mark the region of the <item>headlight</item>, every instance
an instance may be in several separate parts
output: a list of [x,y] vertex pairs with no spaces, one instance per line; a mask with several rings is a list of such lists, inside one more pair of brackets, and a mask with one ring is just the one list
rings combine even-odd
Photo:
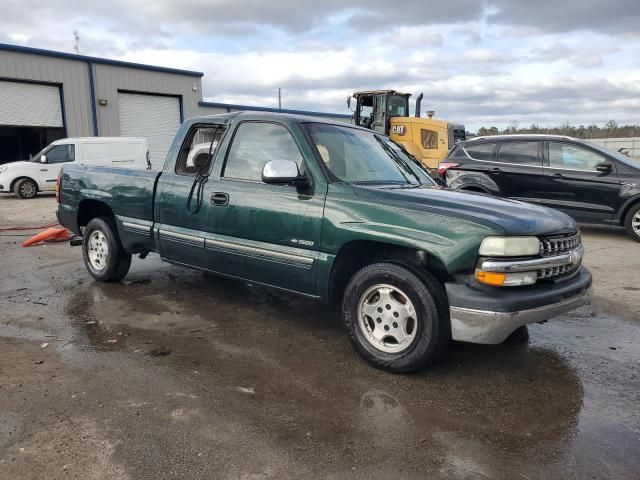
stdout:
[[0,174],[4,173],[8,170],[8,166],[6,165],[0,165]]
[[527,256],[539,254],[540,248],[540,243],[537,237],[523,237],[487,237],[482,240],[479,251],[479,256]]

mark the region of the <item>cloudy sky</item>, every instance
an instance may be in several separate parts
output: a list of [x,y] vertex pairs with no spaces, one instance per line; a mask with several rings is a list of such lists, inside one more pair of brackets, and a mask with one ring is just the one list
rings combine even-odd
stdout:
[[0,42],[73,52],[73,30],[80,31],[80,53],[204,72],[203,93],[206,100],[276,107],[278,86],[283,88],[283,107],[290,108],[346,113],[346,96],[355,90],[387,87],[425,94],[424,109],[434,109],[439,117],[465,123],[468,127],[521,125],[603,124],[612,118],[620,123],[640,123],[640,0],[539,0],[535,1],[503,0],[392,1],[386,0],[289,0],[271,1],[249,0],[112,0],[99,2],[88,0],[3,0],[0,21]]

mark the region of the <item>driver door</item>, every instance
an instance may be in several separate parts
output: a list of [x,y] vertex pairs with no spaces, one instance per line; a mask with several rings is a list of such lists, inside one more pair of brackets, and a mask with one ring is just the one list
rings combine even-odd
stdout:
[[71,144],[64,144],[62,145],[56,145],[46,152],[46,163],[38,163],[39,167],[37,173],[37,179],[39,187],[42,191],[53,191],[61,168],[63,163],[75,161],[75,145]]
[[387,99],[385,94],[374,95],[373,120],[371,129],[380,134],[385,135],[387,134],[387,116],[386,114],[387,110],[386,99]]
[[[320,233],[327,185],[313,179],[305,166],[306,160],[288,127],[278,123],[246,120],[238,125],[233,135],[224,163],[220,165],[216,180],[210,179],[207,185],[206,201],[210,202],[209,208],[215,211],[215,234],[206,238],[205,244],[207,268],[226,275],[313,295],[316,293],[315,279],[319,256]],[[261,177],[263,166],[270,160],[291,160],[296,162],[300,171],[305,173],[311,180],[311,185],[304,189],[289,185],[272,185],[262,182]]]

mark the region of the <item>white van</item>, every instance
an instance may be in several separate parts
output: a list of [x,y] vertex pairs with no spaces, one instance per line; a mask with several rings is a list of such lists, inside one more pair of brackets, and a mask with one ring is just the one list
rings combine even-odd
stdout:
[[71,162],[96,166],[105,166],[124,167],[138,169],[151,169],[149,158],[149,149],[147,139],[143,138],[111,137],[88,137],[84,138],[68,138],[55,141],[33,157],[28,161],[21,161],[0,165],[0,192],[9,193],[13,192],[22,199],[35,197],[38,192],[54,191],[57,178],[61,168],[66,163]]

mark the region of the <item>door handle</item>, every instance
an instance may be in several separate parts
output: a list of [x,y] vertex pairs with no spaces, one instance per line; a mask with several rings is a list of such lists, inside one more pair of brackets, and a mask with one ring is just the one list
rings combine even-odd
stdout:
[[565,176],[561,173],[554,173],[553,176],[555,178],[562,178]]
[[491,169],[491,172],[497,174],[501,173],[502,170],[500,168],[496,167],[495,167]]
[[224,206],[228,205],[229,201],[229,196],[227,193],[221,192],[215,192],[211,194],[210,200],[211,204],[219,206]]
[[45,172],[49,170],[47,169],[40,169],[41,172]]

